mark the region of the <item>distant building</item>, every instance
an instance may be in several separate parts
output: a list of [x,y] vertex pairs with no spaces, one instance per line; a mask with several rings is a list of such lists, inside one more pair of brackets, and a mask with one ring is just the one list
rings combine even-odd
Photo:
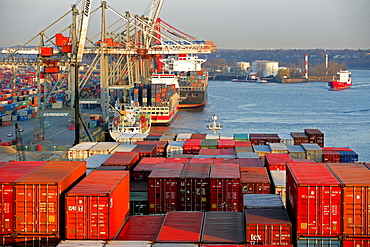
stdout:
[[258,76],[261,77],[276,76],[277,74],[279,65],[278,62],[273,61],[261,60],[257,60],[253,62],[252,63],[252,72],[254,73],[258,73]]

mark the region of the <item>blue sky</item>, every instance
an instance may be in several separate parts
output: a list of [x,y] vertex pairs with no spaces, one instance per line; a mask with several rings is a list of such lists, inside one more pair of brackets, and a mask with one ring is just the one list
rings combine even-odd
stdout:
[[[165,0],[160,17],[169,24],[184,32],[203,40],[212,40],[219,48],[236,49],[321,49],[370,49],[370,0],[222,0]],[[76,0],[0,0],[0,26],[2,31],[0,37],[0,47],[23,44],[68,11]],[[147,14],[151,0],[107,0],[107,3],[122,14],[128,11],[133,14]],[[93,7],[100,5],[100,0],[93,0]]]

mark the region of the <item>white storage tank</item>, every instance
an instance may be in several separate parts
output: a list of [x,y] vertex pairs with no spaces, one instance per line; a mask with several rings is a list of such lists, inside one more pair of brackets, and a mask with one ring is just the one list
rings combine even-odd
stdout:
[[273,61],[261,60],[257,60],[253,62],[252,63],[252,70],[253,72],[257,72],[259,77],[262,78],[260,77],[276,76],[278,71],[278,62]]

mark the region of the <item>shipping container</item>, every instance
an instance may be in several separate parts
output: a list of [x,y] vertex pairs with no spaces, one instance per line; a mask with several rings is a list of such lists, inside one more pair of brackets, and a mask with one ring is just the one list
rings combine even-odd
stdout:
[[179,154],[183,154],[183,149],[185,142],[186,141],[172,141],[168,144],[166,152],[167,153],[167,157],[172,157],[174,155]]
[[220,139],[218,140],[218,144],[217,148],[220,149],[235,149],[235,140],[231,139]]
[[220,136],[221,135],[216,133],[216,134],[211,133],[213,134],[209,133],[207,135],[206,133],[206,138],[204,139],[219,139]]
[[13,245],[11,246],[18,247],[34,247],[38,246],[43,247],[43,246],[50,247],[54,247],[59,246],[60,239],[59,238],[54,236],[36,235],[18,235],[14,237],[13,238]]
[[201,149],[217,149],[218,143],[219,140],[217,139],[202,139],[201,144]]
[[119,234],[115,240],[134,241],[147,241],[151,243],[154,243],[157,237],[163,222],[165,216],[157,215],[150,215],[146,216],[130,216]]
[[234,134],[228,133],[220,133],[220,138],[218,139],[228,139],[233,140],[234,138]]
[[370,238],[344,238],[342,241],[342,247],[370,247]]
[[253,149],[255,153],[256,153],[260,156],[265,156],[266,153],[271,153],[270,147],[267,145],[253,145]]
[[179,201],[178,210],[183,211],[209,211],[209,178],[210,174],[211,164],[203,163],[189,163],[185,164],[179,176],[178,187],[178,195]]
[[184,165],[180,163],[163,163],[156,166],[148,177],[148,201],[149,205],[148,212],[151,213],[165,213],[171,211],[178,211],[178,179],[182,170]]
[[279,153],[277,154],[284,153],[288,153],[288,149],[286,145],[283,143],[270,143],[268,144],[269,146],[272,154],[273,153]]
[[306,159],[306,155],[305,151],[301,145],[288,145],[287,148],[288,148],[288,152],[292,159]]
[[245,241],[244,225],[243,212],[205,212],[201,242],[204,243],[224,244],[229,243],[244,243]]
[[68,149],[68,159],[71,160],[85,160],[90,157],[89,151],[91,148],[98,144],[97,142],[82,142]]
[[285,207],[283,202],[280,196],[276,194],[244,194],[243,197],[244,204],[243,207],[246,208],[253,209],[251,208],[258,209],[285,209]]
[[343,235],[346,237],[370,237],[370,171],[361,164],[359,163],[327,163],[328,167],[339,180],[341,182],[343,189],[342,193],[343,199],[343,221],[342,225],[343,229]]
[[49,161],[44,165],[16,182],[14,188],[14,206],[16,210],[15,215],[15,232],[18,234],[29,234],[38,235],[42,234],[50,236],[60,236],[64,231],[64,210],[62,196],[69,189],[85,176],[86,170],[86,161]]
[[89,149],[89,156],[96,154],[109,154],[120,144],[116,142],[98,142],[98,143]]
[[138,145],[131,151],[139,153],[139,159],[143,158],[144,157],[157,157],[157,152],[156,145]]
[[154,168],[154,167],[158,164],[154,162],[152,163],[145,163],[139,162],[136,167],[132,170],[131,175],[131,181],[135,183],[136,182],[147,182],[148,179],[147,179],[150,174]]
[[144,139],[150,134],[146,133],[138,133],[134,134],[131,138],[131,144],[135,143],[137,141],[144,141]]
[[206,155],[210,157],[210,158],[214,158],[217,154],[217,149],[201,148],[199,152],[199,155]]
[[302,143],[301,145],[305,151],[306,155],[305,159],[311,159],[315,161],[316,162],[322,162],[323,160],[323,150],[318,144],[314,143]]
[[131,142],[131,138],[136,134],[132,133],[122,133],[117,137],[116,141],[120,143],[128,145],[132,144]]
[[265,156],[265,165],[270,171],[275,170],[279,171],[280,170],[286,170],[286,163],[293,162],[293,160],[289,154],[285,153],[267,153]]
[[214,163],[214,159],[212,158],[202,158],[198,156],[200,155],[195,156],[197,157],[190,158],[188,163],[203,163],[210,164]]
[[156,147],[156,156],[159,157],[167,157],[166,151],[167,153],[167,148],[168,142],[166,141],[138,141],[134,143],[137,145],[155,145]]
[[323,133],[318,129],[304,129],[304,133],[308,136],[309,142],[310,143],[317,143],[320,147],[324,147],[324,133]]
[[[301,237],[296,240],[296,246],[299,247],[342,247],[341,242],[339,238],[319,237]],[[362,246],[357,246],[360,247],[364,247]]]
[[262,167],[264,166],[260,158],[259,157],[257,158],[239,158],[239,164],[240,168],[243,167]]
[[120,143],[115,149],[111,151],[112,154],[116,152],[130,152],[138,145],[132,144],[126,144]]
[[292,135],[290,134],[278,134],[278,136],[280,139],[281,143],[284,143],[286,145],[294,145],[294,139]]
[[186,154],[193,154],[198,155],[201,148],[202,139],[187,139],[184,144],[183,149],[183,153]]
[[65,224],[66,239],[73,239],[110,240],[114,239],[123,225],[130,212],[129,205],[129,171],[93,171],[75,186],[70,191],[66,192],[65,199],[66,225]]
[[222,156],[227,155],[231,155],[229,156],[237,157],[235,156],[236,152],[235,154],[235,149],[229,148],[230,149],[225,148],[223,149],[217,149],[217,156],[215,157],[220,157],[222,154]]
[[126,170],[131,170],[136,166],[139,161],[139,153],[134,151],[132,152],[117,152],[113,153],[111,157],[106,160],[102,165],[103,166],[120,166],[124,168]]
[[354,163],[358,161],[358,154],[353,151],[337,151],[340,155],[340,163]]
[[248,134],[244,133],[245,134],[241,133],[238,133],[240,134],[234,134],[234,140],[236,141],[240,141],[244,142],[245,141],[249,141],[249,137]]
[[14,229],[15,222],[14,221],[15,208],[14,207],[14,183],[20,179],[46,163],[47,162],[41,161],[14,161],[10,162],[4,162],[0,169],[0,226],[0,235],[8,234],[12,233]]
[[303,132],[293,132],[289,133],[291,134],[294,140],[294,145],[301,145],[303,143],[309,143],[309,139],[307,135]]
[[174,133],[164,133],[160,138],[159,140],[161,141],[165,141],[169,143],[172,141],[175,141],[177,135]]
[[265,167],[240,167],[240,185],[241,193],[244,194],[270,194],[271,190],[271,184],[267,171]]
[[192,158],[173,157],[175,158],[167,158],[164,163],[180,163],[182,164],[189,163],[189,160]]
[[210,211],[240,211],[240,178],[239,165],[230,163],[216,163],[211,166],[210,179]]
[[286,171],[270,171],[270,175],[272,184],[272,193],[280,195],[281,198],[284,204],[285,207],[286,203]]
[[250,152],[245,152],[241,153],[237,153],[236,157],[240,159],[247,158],[256,158],[260,159],[260,157],[258,153]]
[[326,163],[340,163],[341,161],[341,156],[339,152],[334,150],[323,150],[323,162]]
[[87,159],[86,160],[86,168],[89,169],[96,169],[103,164],[106,160],[112,156],[112,154],[96,154],[91,156]]
[[195,133],[192,134],[190,139],[205,139],[206,138],[206,134],[193,134]]
[[158,235],[156,241],[158,243],[173,243],[173,247],[178,245],[175,243],[199,243],[201,239],[201,233],[203,224],[204,212],[183,212],[177,211],[175,212],[168,212],[165,217]]
[[130,215],[148,215],[148,192],[146,191],[130,191]]
[[290,221],[288,214],[285,209],[245,209],[244,213],[245,217],[246,228],[245,232],[246,240],[245,240],[247,244],[262,245],[292,245],[292,224]]
[[179,133],[176,138],[176,141],[186,141],[186,140],[191,138],[192,134],[190,133]]
[[287,164],[287,208],[292,214],[292,220],[297,229],[295,231],[298,237],[299,236],[339,237],[341,232],[342,206],[342,191],[340,182],[337,179],[323,163],[313,163],[315,162],[301,163],[296,162]]

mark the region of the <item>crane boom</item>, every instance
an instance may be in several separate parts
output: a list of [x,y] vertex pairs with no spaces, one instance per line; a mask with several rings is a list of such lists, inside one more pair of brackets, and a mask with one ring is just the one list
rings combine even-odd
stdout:
[[82,14],[81,19],[81,24],[79,33],[80,35],[78,41],[78,47],[77,51],[76,62],[81,62],[84,51],[85,41],[86,41],[87,31],[89,20],[91,8],[91,1],[93,0],[83,0],[83,3],[81,13]]

